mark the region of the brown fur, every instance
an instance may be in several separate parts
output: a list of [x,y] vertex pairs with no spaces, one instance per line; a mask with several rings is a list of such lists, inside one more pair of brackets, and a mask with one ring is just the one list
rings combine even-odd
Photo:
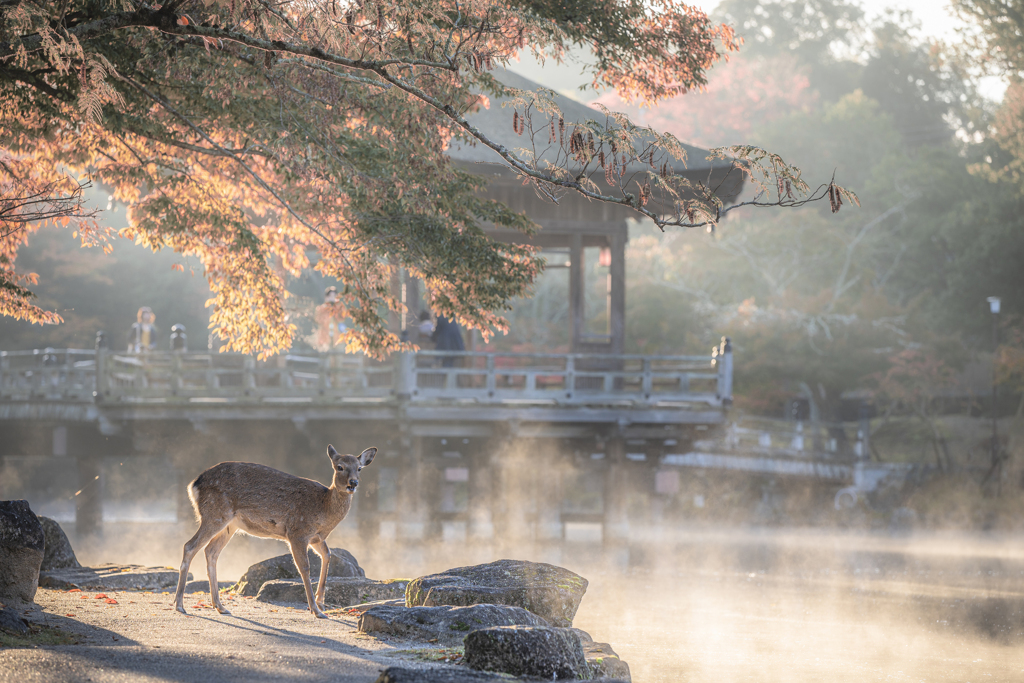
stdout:
[[[340,455],[329,444],[328,453],[334,470],[332,483],[329,488],[315,481],[299,477],[259,464],[240,462],[223,462],[201,473],[187,488],[200,525],[199,531],[185,544],[175,599],[175,608],[184,614],[183,595],[189,566],[196,553],[205,547],[212,602],[221,614],[228,614],[219,597],[216,570],[217,557],[236,531],[266,538],[276,538],[287,542],[304,585],[310,610],[316,617],[327,618],[323,611],[326,578],[330,560],[326,538],[350,510],[359,470],[371,463],[377,448],[368,448],[358,456]],[[315,602],[309,576],[307,549],[311,545],[322,561]]]

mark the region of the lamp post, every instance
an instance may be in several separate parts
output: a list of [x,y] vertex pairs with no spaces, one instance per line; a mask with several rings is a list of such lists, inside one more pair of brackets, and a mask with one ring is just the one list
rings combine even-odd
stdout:
[[1001,302],[1000,297],[988,297],[993,323],[993,350],[992,373],[992,428],[991,453],[992,473],[997,477],[996,484],[996,493],[997,497],[1001,495],[1001,482],[1002,476],[1001,457],[998,444],[997,421],[997,359],[996,355],[998,350],[998,317],[1000,312]]

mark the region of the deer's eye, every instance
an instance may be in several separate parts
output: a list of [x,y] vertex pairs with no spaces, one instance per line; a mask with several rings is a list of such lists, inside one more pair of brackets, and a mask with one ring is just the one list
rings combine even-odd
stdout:
[[364,468],[361,466],[357,468],[357,471],[360,471]]

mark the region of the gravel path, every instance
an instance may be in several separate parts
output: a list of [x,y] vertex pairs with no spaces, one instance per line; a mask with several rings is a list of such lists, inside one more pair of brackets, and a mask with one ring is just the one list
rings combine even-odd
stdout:
[[329,611],[331,620],[316,619],[302,606],[287,607],[257,602],[252,598],[236,597],[224,599],[231,615],[220,615],[210,605],[209,594],[186,594],[187,617],[173,610],[171,594],[147,592],[70,592],[40,589],[36,596],[36,606],[25,614],[28,620],[77,636],[80,644],[24,649],[0,648],[0,682],[27,683],[59,681],[104,683],[111,682],[255,682],[283,680],[306,682],[372,683],[386,666],[398,665],[412,668],[430,666],[408,652],[423,645],[397,639],[381,639],[356,633],[356,617],[337,610]]

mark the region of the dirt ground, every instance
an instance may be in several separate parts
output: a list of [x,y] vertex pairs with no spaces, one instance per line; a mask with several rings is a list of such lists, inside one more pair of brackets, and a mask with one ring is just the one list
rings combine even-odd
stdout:
[[443,659],[448,651],[397,639],[381,639],[356,633],[356,616],[333,609],[330,620],[316,619],[306,610],[257,602],[253,598],[229,597],[224,600],[231,615],[220,615],[211,607],[208,593],[186,595],[187,617],[172,609],[173,594],[148,592],[71,592],[39,589],[34,607],[21,610],[29,621],[45,627],[54,638],[63,635],[77,644],[23,648],[0,648],[0,682],[23,683],[48,682],[190,682],[277,681],[372,683],[387,666],[421,667],[434,666],[420,657]]

